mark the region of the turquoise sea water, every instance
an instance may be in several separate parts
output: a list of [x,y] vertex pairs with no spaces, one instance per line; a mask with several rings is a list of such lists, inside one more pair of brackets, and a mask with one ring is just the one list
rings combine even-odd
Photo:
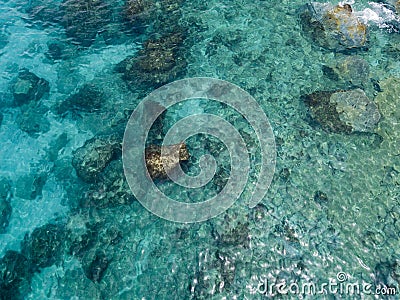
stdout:
[[[1,220],[0,243],[0,299],[257,299],[302,297],[306,299],[397,299],[397,295],[372,295],[379,293],[400,293],[400,155],[399,151],[400,91],[400,35],[396,31],[398,19],[391,2],[386,6],[382,2],[356,1],[351,3],[354,14],[367,25],[366,44],[358,49],[340,51],[322,47],[307,33],[299,14],[306,1],[220,1],[164,1],[0,0],[0,197]],[[245,205],[251,190],[248,186],[239,200],[225,212],[210,220],[192,224],[173,223],[151,214],[132,195],[125,181],[120,151],[124,130],[130,114],[148,93],[166,83],[190,77],[209,77],[222,79],[237,85],[253,96],[267,116],[274,133],[277,153],[274,177],[265,198],[253,209]],[[367,132],[331,132],[314,119],[302,96],[318,91],[348,90],[360,87],[380,111],[380,122]],[[190,159],[182,167],[190,174],[198,174],[200,155],[213,154],[218,164],[215,179],[203,188],[191,191],[164,180],[156,182],[160,189],[176,200],[198,202],[218,194],[229,177],[229,152],[215,139],[199,135],[187,140]],[[228,107],[204,99],[179,105],[168,111],[149,137],[150,143],[159,143],[160,136],[178,120],[192,114],[214,113],[230,121],[244,137],[250,153],[250,187],[256,181],[260,151],[254,132],[241,116]],[[95,162],[96,176],[86,170],[80,162],[91,157]],[[368,283],[370,288],[356,296],[346,290],[347,284],[361,288]],[[78,153],[93,140],[99,152]],[[301,287],[315,285],[315,293],[301,293]],[[357,59],[354,72],[345,63]],[[323,286],[327,293],[317,295]]]

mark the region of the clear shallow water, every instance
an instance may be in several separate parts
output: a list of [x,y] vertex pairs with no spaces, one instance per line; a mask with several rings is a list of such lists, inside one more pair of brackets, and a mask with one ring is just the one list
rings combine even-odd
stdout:
[[[122,19],[123,2],[113,3],[110,17],[101,16],[107,20],[89,47],[66,32],[56,13],[33,14],[29,7],[43,6],[57,10],[57,2],[2,1],[0,7],[2,33],[6,42],[0,53],[1,78],[0,83],[2,122],[0,129],[1,153],[0,175],[9,181],[8,196],[12,211],[8,226],[0,236],[1,256],[10,250],[28,253],[20,245],[25,235],[46,224],[58,224],[67,235],[56,259],[35,270],[27,271],[22,277],[29,279],[25,285],[14,282],[21,291],[19,297],[35,299],[141,299],[259,299],[266,297],[261,293],[267,278],[269,284],[287,282],[322,284],[337,278],[339,272],[346,273],[348,283],[364,282],[374,285],[383,283],[399,289],[399,220],[399,96],[398,33],[389,33],[370,10],[378,10],[366,1],[356,1],[352,6],[359,16],[369,19],[368,49],[345,53],[323,49],[304,36],[299,20],[298,9],[305,3],[301,1],[241,1],[181,2],[174,14],[159,5],[152,17],[138,21],[146,25],[132,32]],[[84,200],[105,187],[79,180],[71,163],[75,151],[91,138],[104,133],[121,133],[129,114],[145,94],[158,87],[125,80],[114,67],[128,56],[138,55],[146,40],[170,33],[169,22],[178,23],[185,28],[184,60],[186,73],[175,78],[205,76],[220,78],[238,85],[250,93],[266,112],[275,134],[278,155],[275,176],[265,199],[255,209],[249,209],[240,200],[224,214],[203,223],[182,225],[162,220],[151,214],[137,202],[99,206]],[[363,87],[367,95],[377,103],[383,117],[371,134],[351,134],[329,133],[313,122],[301,96],[316,91],[349,88],[345,80],[332,80],[322,66],[335,67],[340,60],[356,54],[369,64],[368,80]],[[31,119],[19,121],[25,109],[14,105],[12,88],[19,71],[24,68],[48,81],[51,90],[39,102],[47,108],[41,114],[49,123],[48,129],[34,135],[28,130]],[[62,114],[56,108],[87,83],[100,87],[103,94],[101,108],[90,111],[71,107]],[[232,119],[230,110],[209,103],[205,108],[194,106],[178,110],[178,117],[208,109]],[[197,197],[165,181],[161,187],[178,197],[193,199]],[[31,197],[25,192],[42,173],[45,178],[37,197]],[[188,145],[199,153],[206,148],[200,138]],[[172,112],[163,120],[168,126],[177,116]],[[61,53],[48,51],[52,43],[58,45]],[[219,155],[224,170],[226,157],[223,151]],[[103,271],[96,281],[96,267]],[[215,190],[204,190],[204,195],[212,195]],[[379,83],[379,92],[371,80]],[[163,9],[170,13],[163,19]],[[340,294],[325,296],[334,299]],[[65,132],[68,138],[59,138]],[[190,163],[196,164],[195,156]]]

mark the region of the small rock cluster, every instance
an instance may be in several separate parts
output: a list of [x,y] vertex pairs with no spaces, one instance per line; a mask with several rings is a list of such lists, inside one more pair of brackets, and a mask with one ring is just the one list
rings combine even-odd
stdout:
[[351,54],[358,50],[366,49],[368,36],[367,27],[355,14],[351,5],[346,3],[337,5],[327,3],[309,2],[300,9],[300,19],[305,34],[321,47],[338,52],[342,52],[345,56],[337,61],[333,66],[323,66],[322,70],[325,76],[336,82],[336,90],[318,91],[302,96],[310,111],[312,119],[327,131],[336,133],[373,132],[380,119],[380,113],[376,104],[365,93],[372,94],[380,90],[371,83],[369,64],[360,56]]

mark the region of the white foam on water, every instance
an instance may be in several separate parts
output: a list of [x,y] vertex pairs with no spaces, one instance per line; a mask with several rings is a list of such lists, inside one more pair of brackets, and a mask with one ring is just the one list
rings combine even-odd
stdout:
[[373,2],[368,2],[370,8],[365,8],[364,10],[353,12],[363,23],[370,24],[374,24],[383,29],[389,27],[388,23],[393,21],[400,22],[399,18],[394,11],[388,8],[384,4]]

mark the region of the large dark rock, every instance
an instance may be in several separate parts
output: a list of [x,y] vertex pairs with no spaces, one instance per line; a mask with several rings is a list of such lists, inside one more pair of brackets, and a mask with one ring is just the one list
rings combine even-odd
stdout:
[[35,268],[43,268],[48,267],[52,265],[57,262],[59,262],[62,256],[65,244],[66,232],[62,225],[51,224],[47,224],[43,226],[35,229],[30,236],[27,234],[24,239],[21,245],[22,252],[29,260]]
[[178,32],[153,40],[153,39],[146,41],[143,48],[135,57],[129,57],[120,63],[117,70],[123,73],[123,78],[129,82],[133,89],[137,89],[137,87],[154,89],[167,83],[181,78],[186,73],[186,62],[184,56],[184,40],[182,32]]
[[302,7],[300,11],[300,18],[304,32],[315,42],[322,47],[332,50],[342,51],[347,49],[358,48],[365,46],[367,42],[367,25],[361,22],[353,12],[352,7],[348,4],[334,6],[329,3],[309,2]]
[[4,300],[13,299],[23,299],[22,293],[20,293],[20,289],[25,287],[28,290],[33,273],[31,272],[30,263],[25,256],[15,251],[9,250],[0,260],[0,299]]
[[66,33],[68,37],[72,38],[75,43],[84,47],[89,47],[94,41],[97,34],[101,32],[110,21],[111,13],[109,5],[105,2],[101,0],[65,0],[62,4],[63,14],[63,18],[62,22],[65,28]]
[[23,69],[19,74],[15,82],[12,87],[12,91],[16,105],[20,105],[25,104],[32,100],[36,101],[40,99],[44,94],[49,92],[50,89],[48,81],[42,78],[40,78],[33,73],[26,69]]
[[319,91],[302,97],[310,109],[311,115],[325,130],[340,133],[365,132],[372,132],[374,129],[380,118],[380,113],[376,104],[367,98],[363,90],[359,89],[353,89],[355,90],[343,91]]
[[72,163],[79,177],[87,182],[96,182],[98,179],[100,174],[111,161],[119,156],[121,152],[121,145],[122,139],[117,135],[111,135],[107,136],[97,136],[87,141],[82,147],[77,149],[74,153]]
[[142,30],[151,23],[155,19],[151,18],[153,17],[156,10],[155,2],[150,0],[127,0],[125,4],[123,11],[123,16],[128,26],[132,29],[137,31]]

